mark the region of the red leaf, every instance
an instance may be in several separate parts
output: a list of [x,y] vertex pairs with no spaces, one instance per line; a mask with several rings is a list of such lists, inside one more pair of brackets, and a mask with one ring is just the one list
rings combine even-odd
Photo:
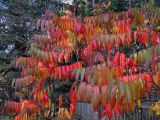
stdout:
[[110,120],[111,120],[112,116],[112,110],[109,103],[108,105],[107,103],[106,109],[105,110],[107,115],[109,119]]
[[70,115],[73,116],[75,111],[75,106],[72,104],[70,104]]
[[120,65],[123,67],[121,68],[125,68],[126,62],[126,55],[123,53],[121,53],[120,58]]
[[146,85],[148,92],[150,92],[152,87],[152,80],[149,74],[144,74],[146,75],[143,75],[145,82],[146,80]]
[[79,97],[81,101],[83,101],[85,93],[84,95],[85,92],[86,94],[86,82],[81,82],[83,83],[80,83],[78,91]]
[[118,107],[117,102],[114,107],[114,113],[116,119],[117,117],[118,111]]
[[145,32],[142,32],[139,37],[141,44],[148,46],[149,34]]
[[119,105],[118,106],[118,110],[120,115],[123,116],[124,109],[123,106]]
[[97,40],[93,40],[92,43],[92,48],[93,50],[97,50],[98,48]]
[[42,96],[43,96],[42,101],[42,105],[45,106],[46,104],[47,102],[48,104],[49,98],[47,94],[47,92],[44,92]]
[[117,52],[113,60],[114,65],[117,66],[118,66],[120,61],[119,61],[121,53],[119,52]]

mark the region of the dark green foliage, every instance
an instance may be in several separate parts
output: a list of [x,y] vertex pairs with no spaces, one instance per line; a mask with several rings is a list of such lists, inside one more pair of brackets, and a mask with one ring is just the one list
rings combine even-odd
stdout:
[[14,44],[14,49],[16,50],[25,51],[27,44],[23,44],[30,40],[30,39],[32,35],[35,30],[34,24],[36,19],[41,16],[42,16],[44,12],[48,7],[50,4],[50,2],[46,0],[47,1],[40,0],[36,0],[33,2],[29,0],[2,0],[1,5],[2,6],[0,12],[1,10],[1,19],[4,19],[4,21],[0,23],[0,30],[1,32],[0,37],[1,41],[0,46],[0,50],[4,50],[7,49],[9,43],[10,44]]
[[154,0],[154,3],[156,7],[160,7],[160,0]]
[[114,0],[110,1],[112,2],[111,8],[109,8],[113,11],[118,12],[122,12],[128,10],[129,6],[129,0]]
[[92,16],[96,14],[93,12],[93,4],[90,2],[88,2],[86,3],[80,0],[76,0],[74,1],[75,7],[75,13],[77,16],[81,16],[83,18],[86,16]]
[[37,18],[39,18],[43,15],[45,10],[52,7],[53,1],[49,0],[1,0],[0,3],[0,84],[0,103],[7,99],[11,99],[12,98],[12,94],[14,91],[11,87],[11,83],[13,79],[18,77],[20,73],[20,71],[16,69],[12,68],[15,67],[11,65],[11,62],[18,56],[25,56],[25,51],[29,44],[28,43],[32,36],[35,31],[35,25]]

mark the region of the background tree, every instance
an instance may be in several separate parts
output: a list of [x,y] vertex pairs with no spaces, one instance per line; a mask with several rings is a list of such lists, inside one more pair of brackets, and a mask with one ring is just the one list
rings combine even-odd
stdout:
[[46,9],[53,7],[56,3],[52,1],[34,0],[35,1],[29,0],[1,0],[0,3],[0,74],[2,79],[1,80],[0,89],[1,87],[0,94],[1,92],[0,99],[2,100],[12,98],[12,94],[13,90],[9,87],[10,84],[12,79],[19,76],[19,70],[14,68],[11,66],[11,62],[18,56],[26,56],[26,50],[30,40],[33,35],[33,31],[35,31],[35,22],[37,19],[37,17],[41,17]]

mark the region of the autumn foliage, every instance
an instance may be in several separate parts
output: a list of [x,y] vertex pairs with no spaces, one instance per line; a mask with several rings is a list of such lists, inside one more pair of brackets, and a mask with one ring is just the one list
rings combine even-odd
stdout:
[[[146,20],[143,13],[139,10],[135,11],[129,10],[123,13],[115,13],[111,12],[95,16],[86,17],[83,21],[78,20],[73,14],[62,16],[58,16],[55,12],[47,10],[43,18],[38,20],[36,26],[37,30],[41,30],[44,34],[37,34],[33,36],[33,40],[28,52],[29,57],[18,57],[13,63],[14,67],[21,68],[21,77],[13,80],[12,86],[18,89],[24,88],[31,85],[30,99],[23,100],[18,102],[10,101],[5,101],[5,112],[13,112],[18,113],[14,120],[20,120],[31,117],[35,119],[41,109],[48,109],[52,108],[51,98],[49,98],[49,90],[43,88],[46,82],[51,81],[62,81],[72,80],[74,82],[69,92],[70,112],[60,109],[60,113],[67,114],[67,119],[73,116],[76,109],[76,105],[77,101],[91,103],[96,112],[101,103],[103,110],[102,115],[111,119],[112,115],[116,116],[119,112],[122,116],[124,111],[133,111],[137,105],[137,101],[146,93],[150,93],[153,81],[156,85],[160,85],[160,72],[158,60],[157,60],[160,55],[160,33],[144,25]],[[134,43],[139,43],[139,45],[143,46],[143,49],[139,51],[133,51],[129,57],[125,52],[119,50],[122,48],[128,47],[132,48],[135,47]],[[61,95],[59,98],[60,101],[59,106],[63,105]],[[136,25],[136,29],[132,28]],[[155,19],[160,20],[160,17]],[[115,53],[112,52],[116,49]]]

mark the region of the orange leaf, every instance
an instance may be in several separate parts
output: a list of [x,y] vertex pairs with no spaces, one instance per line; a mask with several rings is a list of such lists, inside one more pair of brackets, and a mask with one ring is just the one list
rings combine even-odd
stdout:
[[85,93],[84,95],[85,92],[86,94],[86,82],[81,82],[83,83],[80,83],[78,91],[79,97],[81,101],[83,101]]
[[61,107],[63,103],[63,100],[61,94],[59,97],[59,107]]
[[107,104],[107,100],[106,95],[107,86],[106,85],[102,85],[101,88],[101,102],[103,109],[105,109]]
[[18,115],[14,117],[14,120],[23,120],[23,119],[22,115]]
[[91,101],[92,88],[92,85],[91,84],[87,84],[86,87],[86,92],[84,93],[85,95],[85,101],[88,103],[92,102]]
[[93,90],[92,97],[91,101],[94,109],[94,111],[98,111],[97,110],[99,106],[100,100],[100,89],[98,85],[96,85],[91,89]]

